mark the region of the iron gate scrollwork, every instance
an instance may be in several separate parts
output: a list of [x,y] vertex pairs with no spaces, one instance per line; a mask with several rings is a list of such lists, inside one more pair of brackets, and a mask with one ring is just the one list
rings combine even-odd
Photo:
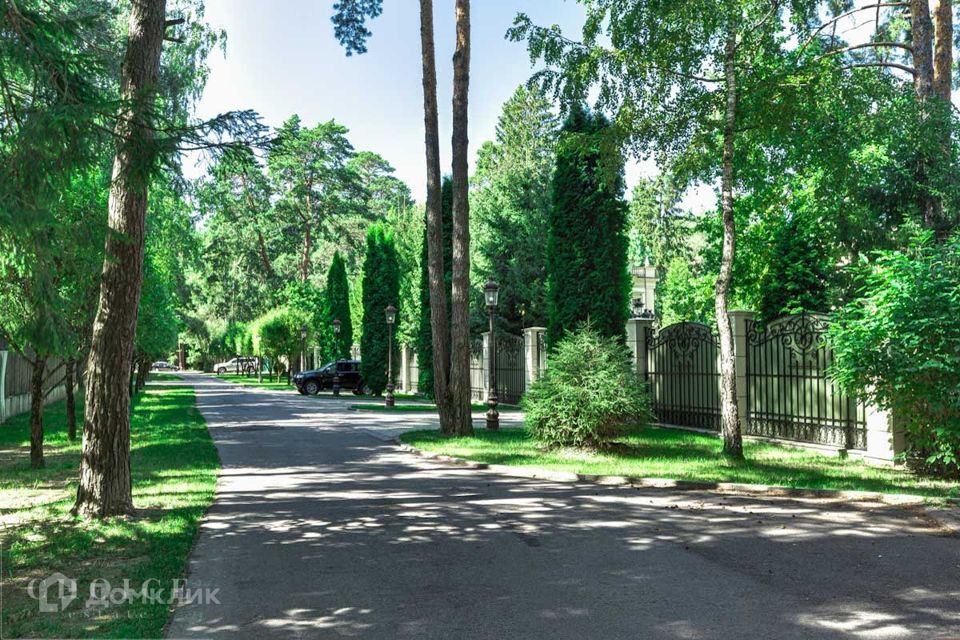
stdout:
[[526,381],[525,368],[524,337],[501,333],[496,338],[497,395],[500,402],[508,404],[518,404],[525,390]]
[[843,392],[826,374],[833,357],[832,351],[822,342],[829,323],[822,315],[803,314],[776,319],[764,327],[753,321],[747,320],[746,396],[748,416],[746,434],[816,443],[850,449],[866,449],[865,410],[856,398]]
[[663,328],[658,333],[648,328],[646,337],[647,371],[652,409],[659,423],[715,430],[719,430],[721,423],[720,398],[720,377],[718,364],[719,344],[718,338],[706,324],[682,322]]

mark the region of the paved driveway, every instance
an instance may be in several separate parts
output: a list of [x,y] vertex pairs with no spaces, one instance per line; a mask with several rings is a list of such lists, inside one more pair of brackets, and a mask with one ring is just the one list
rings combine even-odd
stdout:
[[188,604],[177,610],[168,630],[169,637],[280,638],[508,638],[512,639],[695,638],[960,638],[960,540],[945,536],[917,514],[897,508],[817,500],[748,497],[539,482],[441,466],[401,452],[386,440],[399,430],[398,421],[429,423],[430,416],[373,416],[345,411],[346,403],[236,386],[188,374],[223,461],[216,502],[207,515],[189,565],[188,586],[218,588],[219,604]]

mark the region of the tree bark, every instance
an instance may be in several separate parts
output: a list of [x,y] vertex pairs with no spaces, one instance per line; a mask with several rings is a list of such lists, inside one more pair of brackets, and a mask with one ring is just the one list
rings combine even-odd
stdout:
[[452,134],[453,236],[451,347],[450,373],[451,427],[455,435],[468,435],[472,433],[470,366],[470,319],[469,314],[470,292],[470,240],[469,229],[468,106],[470,59],[470,0],[456,0],[456,46],[453,62],[454,73]]
[[721,379],[721,407],[723,439],[723,453],[732,458],[743,459],[740,413],[737,398],[734,346],[734,340],[729,312],[729,294],[731,286],[736,244],[736,228],[734,214],[733,179],[734,146],[736,131],[737,109],[737,82],[735,65],[736,47],[736,29],[731,27],[727,37],[724,64],[726,102],[723,135],[722,174],[722,214],[724,231],[720,271],[716,284],[715,309],[719,335]]
[[66,398],[66,412],[69,441],[75,441],[77,432],[76,426],[76,413],[75,392],[74,388],[75,384],[75,375],[76,361],[70,360],[65,363],[65,381],[64,379]]
[[447,315],[447,299],[443,247],[441,189],[436,72],[432,0],[420,0],[422,67],[422,79],[424,102],[425,148],[427,181],[426,198],[428,261],[435,401],[438,407],[441,432],[448,434],[455,432],[455,417],[451,410],[451,399],[449,395],[450,333]]
[[150,365],[150,360],[148,356],[144,354],[141,354],[137,361],[137,366],[136,389],[138,392],[144,390]]
[[310,255],[312,248],[312,226],[310,222],[306,222],[304,226],[305,228],[305,233],[301,266],[301,282],[307,282],[309,278],[310,266]]
[[165,25],[165,0],[133,0],[130,11],[127,49],[121,72],[121,105],[115,129],[116,149],[109,200],[108,228],[98,308],[94,322],[88,362],[82,451],[79,482],[74,512],[86,517],[104,517],[133,513],[130,461],[130,402],[127,389],[133,358],[135,331],[142,282],[145,218],[149,177],[156,156],[151,121]]
[[[953,62],[953,15],[952,0],[937,0],[934,10],[935,32],[933,63],[933,92],[942,100],[949,103],[951,99]],[[944,131],[949,137],[949,128]]]
[[915,72],[914,79],[915,93],[919,99],[925,100],[933,94],[933,79],[934,75],[933,62],[933,28],[929,8],[929,0],[911,0],[911,25],[913,60]]
[[37,354],[32,362],[31,379],[30,448],[31,467],[35,469],[43,468],[45,464],[43,449],[44,433],[43,423],[44,395],[43,385],[46,367],[47,357]]

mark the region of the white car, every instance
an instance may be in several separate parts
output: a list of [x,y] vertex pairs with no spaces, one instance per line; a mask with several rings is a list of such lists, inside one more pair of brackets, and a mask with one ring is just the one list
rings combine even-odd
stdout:
[[256,371],[257,359],[254,357],[237,357],[225,362],[218,363],[213,366],[213,370],[216,374],[221,375],[230,372],[236,373],[238,371],[241,373],[246,373],[249,371]]

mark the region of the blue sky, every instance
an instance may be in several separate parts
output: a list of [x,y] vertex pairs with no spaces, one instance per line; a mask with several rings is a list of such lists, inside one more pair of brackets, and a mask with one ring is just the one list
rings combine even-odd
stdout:
[[[206,0],[208,22],[227,31],[226,58],[216,51],[210,58],[211,74],[197,114],[204,117],[232,109],[251,108],[261,113],[266,123],[274,127],[296,112],[308,125],[333,118],[350,129],[350,138],[356,148],[378,152],[392,164],[419,201],[423,197],[425,181],[419,29],[419,3],[415,0],[385,0],[384,14],[371,23],[372,36],[366,54],[348,58],[333,36],[331,0]],[[493,137],[502,102],[533,73],[524,44],[505,41],[504,35],[519,10],[528,14],[539,24],[558,24],[566,31],[577,33],[582,25],[583,8],[571,0],[475,0],[472,4],[472,54],[469,129],[472,163],[480,143]],[[435,0],[435,32],[437,52],[442,167],[447,173],[450,162],[452,59],[454,43],[454,0]],[[186,167],[188,174],[196,174],[197,168]]]

